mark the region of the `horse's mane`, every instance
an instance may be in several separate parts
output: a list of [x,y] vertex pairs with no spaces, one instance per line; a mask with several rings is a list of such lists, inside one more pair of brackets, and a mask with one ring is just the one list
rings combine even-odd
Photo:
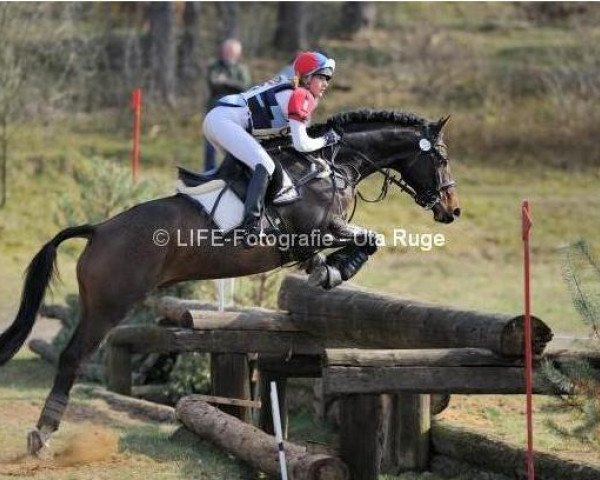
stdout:
[[[343,132],[347,126],[361,124],[374,124],[390,124],[407,128],[415,127],[419,128],[429,125],[429,121],[412,113],[390,110],[380,110],[363,109],[339,113],[330,117],[323,123],[313,125],[307,129],[310,136],[314,137],[322,135],[328,130],[333,128],[339,131]],[[267,148],[274,148],[280,145],[289,145],[290,141],[289,138],[275,138],[262,143]]]
[[331,128],[338,130],[344,131],[345,127],[352,124],[363,124],[376,123],[393,124],[402,127],[423,127],[429,124],[429,121],[412,113],[390,110],[378,110],[363,109],[359,110],[338,113],[328,118],[325,123],[314,125],[307,130],[313,136],[322,134],[327,130]]

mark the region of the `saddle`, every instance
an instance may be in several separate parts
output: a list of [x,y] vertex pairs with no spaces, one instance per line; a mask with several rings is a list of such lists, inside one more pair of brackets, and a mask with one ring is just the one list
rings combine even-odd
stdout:
[[[252,173],[250,168],[230,155],[227,155],[222,164],[216,170],[204,173],[197,173],[182,167],[178,167],[178,173],[177,192],[199,204],[202,208],[212,219],[219,229],[225,233],[239,226],[243,219],[243,210],[247,189]],[[267,219],[272,226],[279,228],[281,221],[275,207],[292,203],[300,199],[300,195],[292,178],[283,168],[280,162],[275,160],[276,167],[265,197],[265,210]]]

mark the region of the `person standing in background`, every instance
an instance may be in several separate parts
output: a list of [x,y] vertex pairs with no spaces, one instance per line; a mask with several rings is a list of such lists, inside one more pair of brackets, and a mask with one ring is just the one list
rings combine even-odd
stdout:
[[[248,67],[240,61],[242,54],[242,45],[238,40],[230,38],[226,40],[221,44],[219,58],[209,66],[208,75],[209,98],[206,107],[206,112],[210,111],[221,97],[232,94],[241,93],[251,86],[251,78]],[[211,170],[216,167],[216,150],[210,142],[205,139],[205,171]]]

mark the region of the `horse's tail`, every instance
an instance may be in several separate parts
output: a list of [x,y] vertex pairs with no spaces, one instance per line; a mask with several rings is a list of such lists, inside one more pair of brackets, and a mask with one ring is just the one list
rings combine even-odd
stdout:
[[40,306],[43,300],[46,289],[56,271],[55,264],[57,248],[61,242],[70,238],[79,237],[90,238],[96,228],[89,224],[65,229],[60,232],[51,240],[45,244],[32,260],[27,269],[25,282],[17,315],[13,323],[0,337],[0,365],[4,364],[14,356],[25,341],[32,329]]

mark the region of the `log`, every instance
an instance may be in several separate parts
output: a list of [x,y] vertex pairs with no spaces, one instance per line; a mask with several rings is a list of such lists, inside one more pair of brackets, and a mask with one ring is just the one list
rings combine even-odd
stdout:
[[57,365],[58,361],[59,354],[51,343],[41,339],[34,339],[29,340],[28,345],[30,350],[38,355],[44,360],[49,363],[55,366]]
[[263,309],[248,309],[242,312],[222,312],[202,310],[187,310],[183,315],[181,320],[185,327],[200,330],[231,330],[244,331],[249,330],[268,331],[299,332],[298,328],[292,323],[291,319],[287,313]]
[[[523,353],[523,316],[507,315],[460,310],[443,306],[436,306],[394,296],[346,287],[339,287],[329,291],[309,286],[305,278],[297,275],[289,275],[283,280],[279,294],[279,308],[290,312],[293,322],[300,330],[310,332],[332,341],[337,340],[346,345],[364,348],[459,348],[465,347],[484,348],[505,356],[521,357]],[[532,343],[535,352],[540,355],[552,337],[551,329],[539,319],[533,316],[532,321],[533,330]]]
[[93,397],[103,399],[110,405],[116,409],[127,412],[131,414],[138,415],[159,422],[172,422],[176,420],[175,411],[173,407],[130,397],[111,392],[99,387],[89,387],[81,385],[77,389]]
[[[176,406],[177,417],[191,430],[204,439],[210,441],[259,470],[269,475],[279,475],[279,466],[277,456],[277,444],[274,438],[256,428],[222,412],[206,403],[189,397],[183,397]],[[332,456],[324,454],[309,454],[305,448],[288,442],[284,442],[290,480],[348,480],[348,469],[340,460]]]
[[262,405],[260,401],[256,401],[243,399],[238,399],[206,395],[197,394],[187,395],[195,400],[203,401],[210,404],[228,405],[251,408],[254,409],[260,409]]
[[[490,471],[513,478],[526,478],[525,450],[482,435],[446,425],[436,425],[432,430],[432,445],[436,454],[448,457],[455,461],[464,462],[478,469]],[[600,480],[600,467],[561,459],[551,454],[535,452],[535,466],[536,480],[562,480],[566,479],[589,480]]]
[[[191,351],[222,353],[264,353],[284,355],[291,352],[302,355],[321,355],[324,349],[324,344],[322,340],[308,333],[302,332],[247,330],[195,330],[184,328],[172,328],[140,326],[133,325],[114,328],[109,334],[107,340],[109,345],[117,347],[121,346],[127,348],[133,353],[165,353]],[[331,346],[340,346],[335,343]]]
[[43,304],[40,308],[38,312],[39,315],[48,318],[52,319],[56,319],[60,321],[62,325],[66,325],[71,311],[70,307],[62,305],[56,304]]
[[149,297],[144,301],[144,305],[154,310],[154,311],[158,316],[166,318],[174,326],[186,327],[187,326],[180,323],[184,313],[191,309],[210,310],[217,310],[217,305],[206,302],[195,300],[187,300],[169,296],[164,296],[162,297]]

